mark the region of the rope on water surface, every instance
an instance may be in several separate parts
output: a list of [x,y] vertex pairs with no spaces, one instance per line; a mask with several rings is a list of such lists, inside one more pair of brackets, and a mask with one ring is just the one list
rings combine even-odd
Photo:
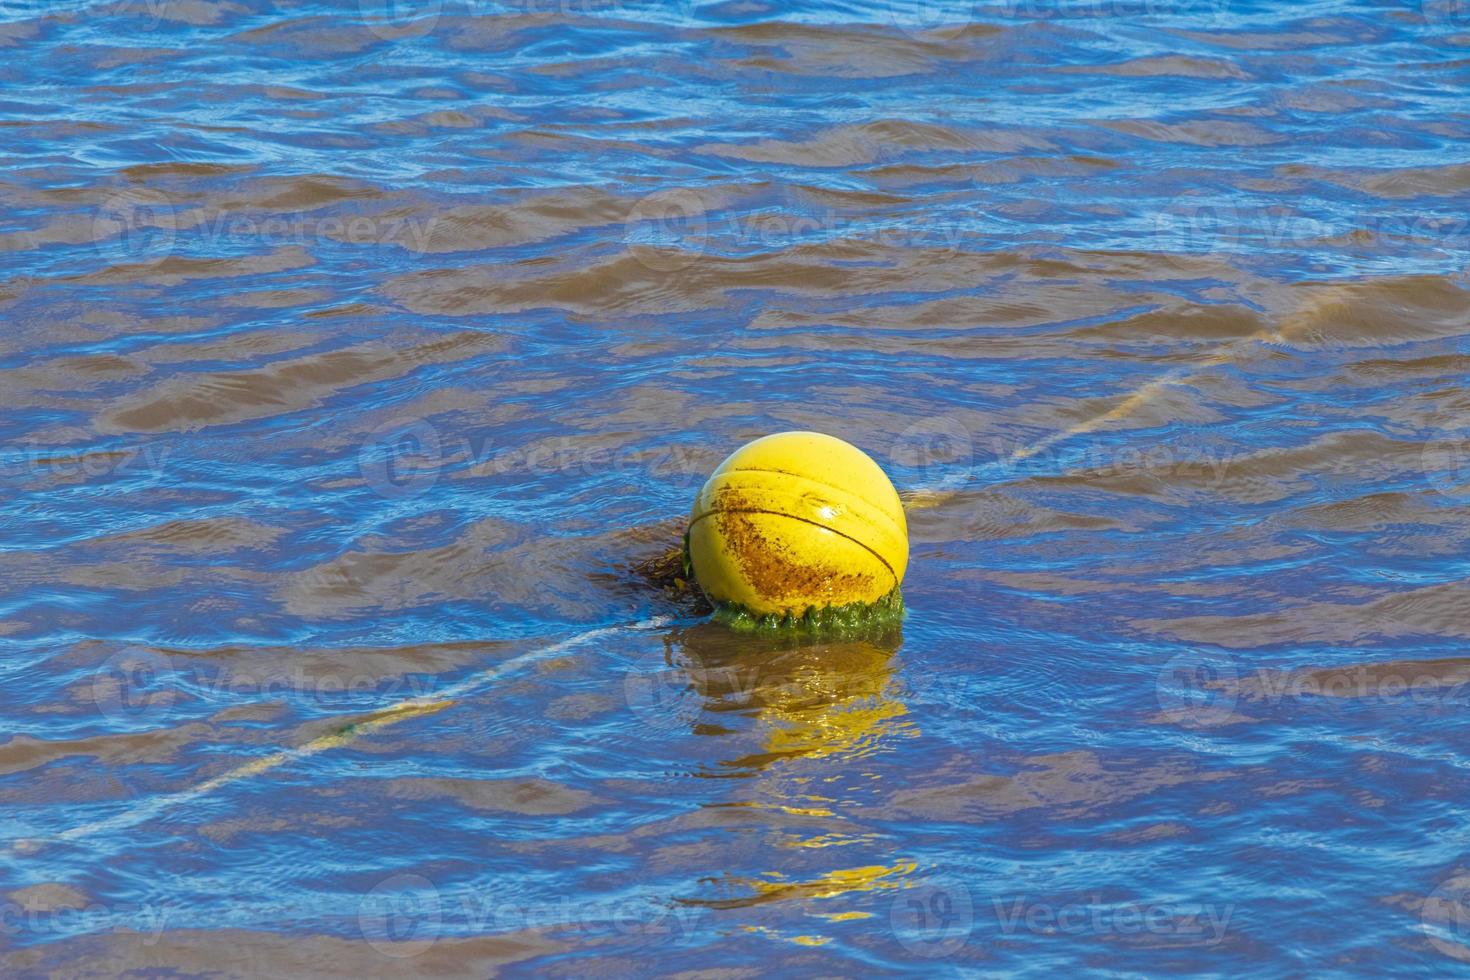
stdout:
[[451,706],[457,699],[479,690],[521,667],[559,655],[593,640],[608,636],[645,630],[665,625],[670,617],[651,617],[636,623],[596,628],[512,658],[470,676],[433,695],[407,698],[374,712],[365,719],[317,737],[301,745],[252,760],[188,788],[149,798],[114,816],[76,826],[51,836],[14,842],[14,850],[24,853],[37,849],[46,842],[76,840],[103,832],[131,827],[175,806],[206,795],[222,787],[274,769],[289,763],[347,745],[364,735],[389,727],[402,721],[437,712]]
[[[1289,327],[1275,330],[1263,329],[1226,345],[1220,351],[1189,367],[1179,369],[1145,383],[1126,395],[1112,408],[1043,437],[1029,445],[1018,448],[1002,461],[994,461],[990,465],[997,468],[1014,465],[1073,437],[1090,433],[1109,423],[1127,418],[1151,402],[1161,392],[1168,388],[1190,383],[1209,369],[1235,361],[1242,350],[1260,343],[1284,343],[1288,341]],[[922,491],[906,496],[902,502],[906,510],[926,509],[939,506],[958,496],[960,489],[938,492]]]
[[[115,816],[74,827],[46,840],[75,840],[105,831],[130,827],[179,804],[204,796],[219,788],[350,743],[362,736],[409,719],[448,708],[456,698],[478,689],[523,665],[557,655],[597,637],[657,627],[668,621],[668,617],[656,617],[632,624],[598,628],[516,657],[463,680],[435,696],[408,698],[375,712],[365,720],[291,748],[248,762],[184,790],[151,798]],[[1044,437],[1011,453],[1006,462],[1013,465],[1072,437],[1095,431],[1105,424],[1127,418],[1167,388],[1188,383],[1208,369],[1234,361],[1242,350],[1260,343],[1286,343],[1289,328],[1260,331],[1226,345],[1224,349],[1199,362],[1143,384],[1106,411]],[[906,510],[939,506],[958,494],[955,490],[941,493],[921,493],[905,497],[903,504]]]

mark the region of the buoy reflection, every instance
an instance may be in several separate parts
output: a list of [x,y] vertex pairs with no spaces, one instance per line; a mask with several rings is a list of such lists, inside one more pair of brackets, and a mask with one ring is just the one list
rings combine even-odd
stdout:
[[[863,794],[874,789],[863,760],[888,748],[897,739],[918,735],[907,714],[895,668],[902,637],[898,629],[879,635],[833,640],[737,633],[714,623],[670,632],[668,658],[682,668],[702,710],[690,726],[695,733],[725,739],[738,750],[707,775],[732,777],[732,798],[721,806],[750,809],[750,822],[732,829],[727,864],[702,879],[700,894],[685,901],[713,908],[741,907],[782,900],[834,898],[846,894],[900,886],[915,866],[911,860],[861,861],[884,842],[856,824]],[[863,914],[824,909],[824,917]]]

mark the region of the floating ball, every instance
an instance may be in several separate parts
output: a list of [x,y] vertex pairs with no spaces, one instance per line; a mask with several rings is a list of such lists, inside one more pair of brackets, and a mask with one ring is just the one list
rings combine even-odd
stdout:
[[816,432],[798,431],[772,434],[749,443],[724,460],[700,490],[691,513],[687,548],[695,580],[712,602],[736,606],[758,616],[802,616],[810,610],[875,604],[895,593],[907,568],[908,546],[906,522],[899,497],[883,470],[865,453],[840,439]]

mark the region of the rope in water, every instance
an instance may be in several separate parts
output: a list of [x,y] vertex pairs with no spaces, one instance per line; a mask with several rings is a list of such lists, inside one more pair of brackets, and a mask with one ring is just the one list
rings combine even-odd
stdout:
[[[373,712],[365,719],[307,741],[301,745],[252,760],[186,789],[149,798],[114,816],[80,825],[44,839],[48,841],[71,841],[103,832],[131,827],[180,804],[206,795],[222,787],[350,743],[367,734],[450,707],[458,699],[475,692],[519,669],[564,653],[598,638],[656,628],[669,622],[668,617],[655,617],[635,623],[594,629],[507,660],[470,676],[433,695],[407,698]],[[26,850],[44,841],[17,842],[17,849]]]
[[[667,617],[656,617],[633,624],[598,628],[524,654],[467,678],[433,697],[411,697],[379,710],[362,721],[295,746],[243,764],[186,789],[151,798],[115,816],[70,828],[48,840],[74,840],[102,832],[130,827],[182,803],[208,794],[219,788],[350,743],[361,737],[408,719],[433,713],[451,706],[455,699],[477,690],[520,667],[557,655],[602,636],[655,628],[669,621]],[[1169,387],[1187,384],[1211,368],[1234,361],[1241,351],[1262,342],[1284,342],[1286,330],[1263,330],[1236,341],[1202,361],[1141,385],[1109,410],[1059,430],[1011,453],[1006,462],[1017,463],[1075,436],[1090,433],[1107,424],[1127,418]],[[958,494],[958,490],[940,494],[922,494],[904,501],[907,508],[934,507]]]
[[[1216,353],[1185,368],[1178,369],[1143,384],[1119,400],[1112,408],[1043,437],[1010,453],[1007,457],[993,461],[982,468],[1002,470],[1075,437],[1093,432],[1112,422],[1124,420],[1147,405],[1168,388],[1190,384],[1212,368],[1235,362],[1241,353],[1263,343],[1288,343],[1293,332],[1289,327],[1275,330],[1263,329],[1225,345]],[[906,509],[925,509],[939,506],[961,493],[960,489],[939,492],[927,491],[909,496],[904,502]]]

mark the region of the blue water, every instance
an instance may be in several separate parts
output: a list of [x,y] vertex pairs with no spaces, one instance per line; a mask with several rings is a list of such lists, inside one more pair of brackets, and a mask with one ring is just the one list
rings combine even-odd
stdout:
[[[1470,9],[1461,2],[1248,4],[1225,0],[879,4],[242,0],[0,1],[0,645],[8,731],[0,736],[0,971],[7,976],[486,976],[1447,975],[1470,961],[1469,634],[1470,336]],[[732,634],[631,569],[671,546],[703,477],[746,439],[798,427],[840,435],[878,459],[908,502],[912,547],[902,635],[805,644]]]

